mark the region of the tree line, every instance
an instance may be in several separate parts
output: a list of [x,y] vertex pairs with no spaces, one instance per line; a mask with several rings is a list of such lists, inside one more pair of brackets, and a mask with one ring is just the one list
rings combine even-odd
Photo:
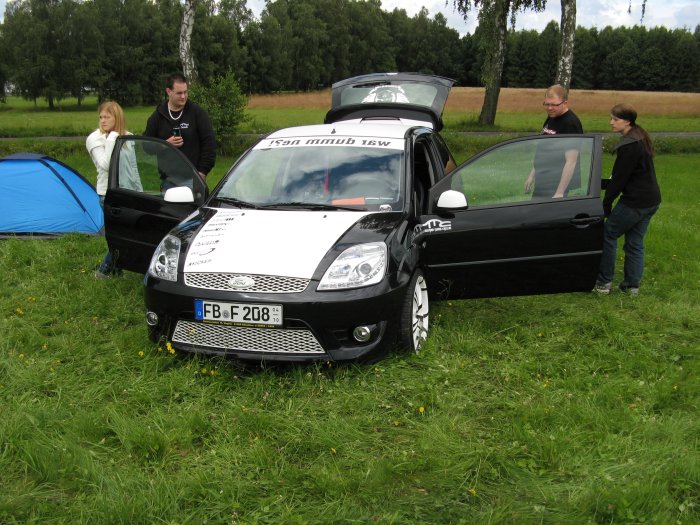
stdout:
[[[233,72],[244,93],[315,90],[356,74],[383,71],[417,71],[451,77],[463,86],[482,86],[483,44],[487,28],[479,26],[474,33],[460,36],[441,13],[431,17],[425,8],[410,18],[404,9],[382,10],[380,0],[270,0],[258,19],[253,17],[244,0],[196,1],[191,47],[202,85]],[[0,29],[0,87],[31,100],[46,98],[50,106],[69,95],[80,100],[88,93],[96,93],[100,99],[115,99],[126,105],[152,104],[162,99],[164,77],[181,68],[179,45],[183,6],[176,0],[9,0]],[[571,88],[700,92],[700,30],[634,27],[576,28]],[[560,25],[553,21],[542,32],[509,29],[501,82],[504,87],[544,87],[555,81],[560,41]]]

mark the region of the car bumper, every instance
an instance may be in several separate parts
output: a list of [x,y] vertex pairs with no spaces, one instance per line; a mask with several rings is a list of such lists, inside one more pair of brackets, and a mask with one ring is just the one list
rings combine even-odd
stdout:
[[[316,283],[312,282],[302,293],[278,294],[248,293],[202,289],[160,280],[147,276],[145,300],[148,312],[157,316],[158,322],[149,326],[151,337],[155,341],[164,338],[176,349],[187,352],[236,357],[240,359],[274,361],[359,360],[381,355],[392,348],[396,340],[399,313],[405,293],[405,283],[391,288],[386,281],[378,285],[352,290],[321,292],[315,292]],[[241,303],[280,304],[283,308],[283,326],[274,328],[226,323],[213,323],[196,320],[194,316],[194,299]],[[357,342],[353,336],[353,329],[362,326],[370,327],[371,335],[367,342]]]

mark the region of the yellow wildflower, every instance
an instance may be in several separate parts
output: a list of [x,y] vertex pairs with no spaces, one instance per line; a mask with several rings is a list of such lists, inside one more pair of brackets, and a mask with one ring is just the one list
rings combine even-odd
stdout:
[[425,412],[425,408],[424,406],[420,406],[419,409],[419,413],[423,414]]
[[24,314],[24,310],[20,307],[17,307],[15,310],[15,311],[18,315],[22,315]]
[[166,348],[170,354],[174,354],[175,352],[175,350],[170,342],[168,341],[166,344]]
[[474,496],[475,494],[476,496],[477,492],[475,488],[469,488],[468,490],[469,494]]
[[143,351],[139,351],[138,354],[141,358],[142,357],[145,355]]

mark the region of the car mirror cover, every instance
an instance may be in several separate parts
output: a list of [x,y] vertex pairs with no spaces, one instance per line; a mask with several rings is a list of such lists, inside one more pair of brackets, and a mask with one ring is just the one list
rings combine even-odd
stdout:
[[179,186],[167,190],[164,195],[164,199],[166,202],[179,203],[194,203],[194,195],[191,188],[184,186]]
[[443,209],[463,209],[468,207],[468,202],[466,196],[461,192],[454,190],[447,190],[440,195],[437,203],[437,207]]

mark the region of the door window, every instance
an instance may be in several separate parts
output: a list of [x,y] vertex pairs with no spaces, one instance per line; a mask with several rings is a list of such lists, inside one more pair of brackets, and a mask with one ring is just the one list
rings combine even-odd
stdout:
[[178,186],[186,186],[193,188],[194,171],[181,153],[164,142],[141,139],[130,138],[116,143],[119,148],[118,165],[116,172],[116,181],[112,182],[113,187],[154,195],[160,195],[170,188]]
[[[561,182],[562,176],[569,177],[564,196],[568,198],[588,196],[591,181],[594,138],[573,136],[532,137],[498,146],[461,166],[452,174],[451,188],[462,192],[467,196],[469,208],[488,207],[546,201],[552,199]],[[526,182],[533,173],[533,183],[526,189]],[[569,165],[570,172],[566,173],[567,160],[572,161]]]

